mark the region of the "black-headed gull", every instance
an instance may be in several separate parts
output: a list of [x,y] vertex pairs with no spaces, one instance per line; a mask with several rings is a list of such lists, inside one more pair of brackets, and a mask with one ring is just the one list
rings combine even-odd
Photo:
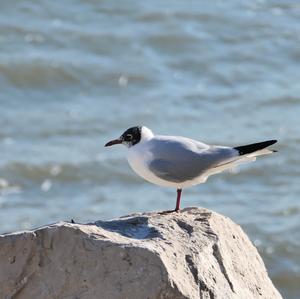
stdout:
[[144,126],[136,126],[128,129],[117,139],[108,142],[105,146],[111,146],[115,144],[125,144],[128,148],[128,154],[127,159],[132,169],[139,175],[149,182],[162,186],[177,188],[177,197],[176,206],[174,211],[179,211],[180,205],[181,189],[205,182],[209,176],[230,169],[239,164],[245,162],[254,161],[257,156],[269,154],[276,151],[265,148],[277,142],[277,140],[271,140],[237,147],[233,147],[210,145],[191,139],[179,136],[170,136],[154,135],[151,130]]

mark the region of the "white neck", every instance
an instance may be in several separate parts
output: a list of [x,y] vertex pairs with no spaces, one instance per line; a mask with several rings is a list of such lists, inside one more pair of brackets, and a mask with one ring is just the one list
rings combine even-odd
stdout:
[[144,142],[149,140],[150,139],[154,137],[154,135],[152,131],[148,128],[144,126],[142,126],[141,134],[141,138],[140,142]]

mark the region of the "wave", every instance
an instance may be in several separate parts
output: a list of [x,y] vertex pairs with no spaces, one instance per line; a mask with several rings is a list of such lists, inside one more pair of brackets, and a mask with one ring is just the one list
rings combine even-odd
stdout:
[[3,182],[7,182],[6,185],[11,184],[16,182],[22,185],[33,184],[43,184],[47,180],[52,180],[58,183],[76,183],[80,182],[98,184],[108,184],[112,182],[116,183],[117,182],[124,184],[136,184],[141,182],[134,173],[129,170],[129,167],[124,167],[123,162],[116,160],[107,160],[101,161],[101,165],[98,161],[89,161],[77,163],[56,163],[32,164],[21,162],[12,162],[1,167],[0,172]]
[[0,72],[13,86],[18,87],[37,87],[41,88],[46,87],[50,85],[62,85],[75,84],[79,82],[75,72],[72,66],[56,63],[50,61],[36,60],[35,59],[30,61],[6,61],[0,63]]

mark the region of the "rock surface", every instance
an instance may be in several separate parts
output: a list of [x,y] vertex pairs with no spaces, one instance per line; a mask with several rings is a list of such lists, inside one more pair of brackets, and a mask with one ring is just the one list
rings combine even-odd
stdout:
[[262,260],[257,251],[240,227],[227,218],[205,209],[195,208],[187,208],[178,213],[167,214],[163,215],[156,213],[135,214],[110,221],[99,221],[93,224],[74,224],[63,222],[43,227],[35,230],[3,235],[0,236],[0,299],[31,299],[36,298],[43,299],[71,299],[102,298],[106,299],[187,298],[229,299],[266,298],[275,299],[281,297],[269,278]]

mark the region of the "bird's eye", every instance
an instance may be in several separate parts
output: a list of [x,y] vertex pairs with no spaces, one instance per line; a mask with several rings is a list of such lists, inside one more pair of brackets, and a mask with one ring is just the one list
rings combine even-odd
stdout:
[[127,134],[126,137],[127,140],[132,140],[133,136],[131,134]]

